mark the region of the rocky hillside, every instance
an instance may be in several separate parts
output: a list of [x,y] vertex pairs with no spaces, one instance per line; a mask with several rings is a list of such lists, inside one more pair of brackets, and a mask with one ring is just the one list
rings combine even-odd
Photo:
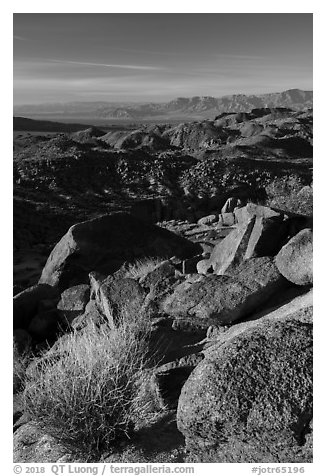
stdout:
[[17,136],[14,143],[14,244],[17,251],[37,246],[50,248],[76,219],[81,221],[110,211],[133,210],[141,217],[154,222],[175,219],[195,221],[211,212],[218,213],[227,197],[235,192],[244,199],[260,200],[291,211],[311,213],[312,149],[312,111],[297,112],[287,109],[266,109],[255,109],[248,113],[222,114],[213,121],[182,123],[177,126],[167,124],[144,126],[135,130],[106,131],[92,127],[68,134]]

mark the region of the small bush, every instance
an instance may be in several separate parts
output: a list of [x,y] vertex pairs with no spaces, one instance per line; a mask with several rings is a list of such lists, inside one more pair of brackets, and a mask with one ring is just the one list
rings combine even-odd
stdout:
[[155,269],[157,265],[158,265],[164,261],[162,258],[149,258],[151,257],[140,260],[138,260],[134,263],[130,265],[126,271],[125,277],[128,278],[136,279],[137,280],[147,275],[147,274]]
[[96,458],[118,439],[129,435],[133,428],[133,423],[144,410],[137,388],[140,372],[144,369],[147,351],[148,325],[139,315],[126,319],[122,318],[119,326],[111,331],[105,324],[99,328],[90,325],[82,331],[72,333],[57,341],[55,353],[49,352],[36,362],[29,374],[24,394],[25,407],[34,420],[46,428],[47,432],[80,449],[88,454],[90,459]]

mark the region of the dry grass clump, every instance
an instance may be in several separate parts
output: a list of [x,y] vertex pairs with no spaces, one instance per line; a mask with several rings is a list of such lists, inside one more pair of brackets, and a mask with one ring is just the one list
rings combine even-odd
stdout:
[[125,278],[139,279],[143,278],[147,274],[155,270],[156,266],[165,261],[163,258],[153,258],[150,257],[137,260],[132,264],[130,264],[126,271]]
[[91,459],[98,458],[101,453],[106,450],[118,439],[129,435],[133,428],[133,423],[144,410],[137,387],[140,372],[145,368],[149,327],[146,321],[139,316],[127,319],[122,315],[118,326],[114,329],[110,329],[105,325],[98,327],[89,324],[83,331],[74,331],[63,339],[56,342],[56,353],[48,352],[46,356],[40,358],[29,373],[24,394],[25,407],[34,420],[46,428],[47,432],[80,449]]
[[142,259],[136,261],[128,267],[126,271],[125,278],[131,278],[137,280],[147,275],[148,273],[153,271],[158,265],[164,261],[164,258],[151,257],[146,258]]

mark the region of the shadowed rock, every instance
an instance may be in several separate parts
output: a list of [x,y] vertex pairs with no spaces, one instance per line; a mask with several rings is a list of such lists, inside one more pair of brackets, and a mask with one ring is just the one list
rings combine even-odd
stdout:
[[57,286],[63,290],[75,284],[88,283],[88,274],[92,271],[101,272],[105,275],[111,274],[118,269],[126,261],[132,261],[143,256],[168,257],[176,256],[184,259],[200,252],[200,246],[159,227],[145,223],[129,214],[125,213],[113,213],[72,226],[55,247],[51,253],[44,268],[39,282]]
[[27,329],[30,322],[38,311],[38,307],[41,302],[45,300],[53,300],[54,302],[59,299],[59,294],[57,289],[47,284],[39,284],[26,289],[13,297],[13,325],[14,329],[17,328]]

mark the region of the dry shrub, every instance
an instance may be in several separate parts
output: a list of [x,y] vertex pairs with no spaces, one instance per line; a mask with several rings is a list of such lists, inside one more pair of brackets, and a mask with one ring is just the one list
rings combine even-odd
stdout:
[[149,325],[145,319],[138,315],[126,316],[122,314],[119,324],[114,330],[105,325],[98,327],[89,324],[83,331],[75,331],[56,342],[56,352],[49,352],[38,360],[29,372],[24,395],[26,409],[36,422],[45,427],[48,432],[88,454],[90,459],[96,458],[119,439],[129,435],[133,428],[133,423],[144,410],[138,389],[140,374],[146,365]]
[[131,278],[137,280],[147,275],[148,273],[153,271],[158,265],[165,260],[162,258],[157,258],[150,257],[138,260],[131,264],[126,271],[125,278]]

